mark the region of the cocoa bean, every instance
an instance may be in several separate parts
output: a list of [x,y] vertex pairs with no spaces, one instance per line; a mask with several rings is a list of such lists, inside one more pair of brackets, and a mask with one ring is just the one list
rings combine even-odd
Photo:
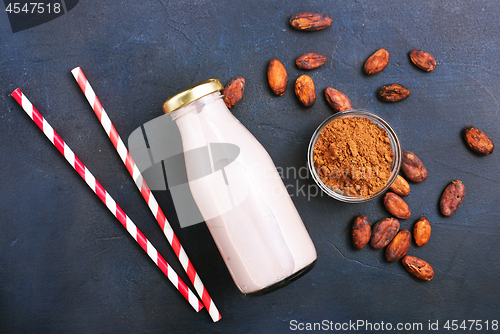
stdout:
[[463,134],[465,140],[468,146],[471,150],[477,154],[485,156],[492,153],[494,149],[494,145],[490,138],[481,130],[473,126],[469,126],[464,129]]
[[406,180],[400,175],[397,175],[396,179],[394,181],[390,187],[389,190],[395,193],[400,196],[408,196],[410,193],[410,186]]
[[403,219],[408,219],[411,215],[410,209],[406,203],[401,197],[396,194],[392,192],[387,192],[384,198],[384,205],[387,210],[393,215],[398,218]]
[[410,247],[411,243],[411,235],[409,231],[404,229],[398,233],[390,243],[386,249],[385,256],[388,262],[394,262],[400,260],[406,254]]
[[314,83],[311,77],[303,75],[296,79],[295,88],[295,93],[300,102],[306,107],[311,107],[315,104],[316,96]]
[[425,245],[428,241],[430,237],[431,233],[431,227],[430,223],[427,218],[423,217],[421,217],[415,224],[413,230],[413,234],[415,242],[417,246],[421,246]]
[[353,244],[356,249],[360,249],[364,248],[369,241],[371,236],[371,227],[369,222],[366,216],[362,215],[358,215],[354,220],[352,227],[352,240]]
[[465,194],[465,188],[463,184],[460,180],[455,180],[450,183],[445,189],[441,197],[440,204],[440,209],[442,214],[446,216],[450,216],[454,215],[461,204],[464,198]]
[[387,66],[389,59],[389,53],[387,50],[383,49],[379,49],[368,58],[365,63],[363,69],[366,75],[374,75],[380,72]]
[[296,59],[296,64],[299,69],[306,70],[310,70],[315,69],[323,65],[327,62],[327,57],[323,55],[316,53],[307,53],[302,55]]
[[399,221],[395,218],[383,218],[375,223],[372,228],[372,233],[370,241],[370,245],[375,249],[379,249],[384,247],[388,245],[392,240],[399,230],[400,226]]
[[418,50],[413,50],[409,53],[411,61],[419,68],[425,71],[429,72],[434,70],[436,66],[436,61],[435,59],[430,53]]
[[271,89],[275,95],[280,96],[284,94],[287,89],[288,79],[287,72],[284,66],[280,61],[276,59],[272,59],[269,63],[267,72],[269,85]]
[[227,107],[230,108],[234,107],[241,99],[243,95],[244,91],[245,83],[245,79],[242,77],[236,77],[229,82],[225,87],[223,91],[223,99]]
[[400,84],[390,84],[382,86],[379,90],[378,95],[379,99],[385,102],[398,102],[403,100],[407,98],[410,94],[410,90],[404,86]]
[[325,88],[325,96],[328,103],[333,109],[336,112],[338,112],[352,109],[352,105],[351,102],[347,96],[341,92],[337,90],[330,87]]
[[302,31],[316,31],[324,29],[330,26],[332,22],[331,17],[325,14],[315,13],[305,12],[307,13],[302,13],[296,14],[291,17],[289,21],[290,25],[295,29]]
[[430,281],[434,276],[434,271],[432,267],[425,261],[415,257],[406,255],[403,259],[402,262],[407,271],[419,279],[424,280]]
[[421,182],[426,179],[428,174],[426,169],[424,165],[418,157],[413,153],[409,151],[402,151],[402,157],[401,170],[404,175],[409,181],[416,182]]

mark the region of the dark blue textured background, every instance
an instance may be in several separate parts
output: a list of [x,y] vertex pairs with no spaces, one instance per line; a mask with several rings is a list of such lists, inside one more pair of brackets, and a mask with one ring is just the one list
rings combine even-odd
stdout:
[[[470,1],[260,1],[81,1],[70,12],[40,26],[13,33],[6,12],[0,13],[0,333],[147,333],[282,333],[290,331],[290,320],[305,322],[364,320],[374,323],[420,322],[427,326],[428,321],[459,319],[500,320],[500,275],[499,152],[481,158],[468,151],[461,138],[461,129],[472,124],[484,130],[495,143],[500,143],[498,122],[500,87],[500,7],[496,0]],[[406,199],[412,211],[411,218],[402,222],[402,228],[411,228],[418,217],[426,216],[432,224],[432,239],[421,249],[412,244],[409,254],[423,258],[433,265],[436,277],[430,282],[417,281],[398,263],[388,264],[382,252],[367,248],[357,252],[351,245],[349,231],[353,216],[363,213],[373,222],[388,215],[379,199],[365,204],[344,204],[322,195],[309,199],[298,191],[313,185],[312,180],[284,175],[298,210],[318,250],[318,263],[312,271],[294,283],[263,297],[246,297],[236,289],[204,224],[180,229],[168,192],[157,192],[158,199],[222,315],[222,320],[214,325],[205,310],[196,313],[30,120],[9,94],[18,86],[177,271],[183,271],[69,71],[80,65],[124,140],[139,126],[161,115],[164,99],[200,81],[214,77],[225,83],[239,74],[246,79],[245,98],[231,111],[261,142],[279,167],[305,167],[308,141],[318,124],[332,113],[322,94],[328,85],[349,95],[354,107],[378,113],[396,129],[404,149],[415,152],[428,168],[429,178],[421,184],[412,184],[411,195]],[[306,52],[319,52],[329,57],[327,65],[308,73],[315,81],[318,98],[315,106],[309,109],[301,107],[294,96],[292,82],[303,73],[294,66],[294,58]],[[456,215],[446,218],[438,212],[438,198],[447,183],[455,179],[463,180],[468,194]],[[307,11],[326,13],[334,19],[331,28],[310,34],[292,30],[287,21],[292,14]],[[266,81],[267,62],[274,57],[282,61],[290,77],[289,89],[283,97],[272,96]],[[411,89],[411,97],[395,105],[378,102],[375,91],[386,83],[400,83]],[[390,52],[390,63],[382,73],[372,77],[363,76],[362,66],[367,57],[382,46]],[[438,64],[435,72],[425,73],[409,63],[408,51],[419,48],[434,54]]]

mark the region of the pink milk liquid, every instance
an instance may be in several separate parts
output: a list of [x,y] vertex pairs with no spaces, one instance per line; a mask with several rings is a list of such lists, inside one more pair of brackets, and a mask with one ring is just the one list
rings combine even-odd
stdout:
[[181,133],[184,152],[216,143],[230,143],[239,147],[239,153],[234,161],[210,157],[212,173],[207,176],[195,179],[197,163],[189,154],[185,155],[188,180],[193,197],[204,219],[236,285],[245,294],[258,293],[271,288],[312,267],[317,257],[315,248],[293,203],[268,153],[249,131],[232,115],[223,102],[220,93],[216,92],[195,101],[173,112],[172,117],[176,122]]

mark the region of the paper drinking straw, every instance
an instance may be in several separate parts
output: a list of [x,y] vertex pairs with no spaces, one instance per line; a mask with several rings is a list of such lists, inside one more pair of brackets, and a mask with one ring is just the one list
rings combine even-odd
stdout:
[[171,226],[166,218],[153,194],[147,185],[141,173],[136,165],[106,112],[102,106],[93,89],[79,66],[71,71],[83,92],[120,157],[133,179],[169,242],[187,274],[190,280],[214,322],[220,320],[221,316],[214,303],[203,284],[199,276],[195,270],[184,249],[181,245]]
[[167,263],[150,242],[140,231],[132,221],[116,203],[114,200],[77,157],[70,148],[53,129],[50,125],[41,115],[21,91],[20,89],[16,89],[12,95],[30,117],[43,132],[70,164],[86,182],[88,185],[126,229],[130,234],[154,262],[188,301],[197,312],[204,307],[196,296],[178,276],[171,266]]

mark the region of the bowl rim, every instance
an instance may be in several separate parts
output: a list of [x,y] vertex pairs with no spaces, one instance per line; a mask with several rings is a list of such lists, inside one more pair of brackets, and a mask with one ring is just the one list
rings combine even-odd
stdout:
[[[315,182],[320,188],[324,192],[331,197],[343,202],[352,203],[363,203],[374,199],[385,193],[395,180],[400,170],[401,164],[401,145],[398,137],[396,133],[389,123],[381,117],[369,111],[361,109],[352,109],[344,111],[338,112],[325,119],[316,129],[311,137],[308,148],[308,168]],[[370,197],[357,197],[343,194],[336,191],[326,185],[321,179],[317,171],[314,167],[313,157],[314,153],[313,150],[322,130],[332,121],[343,117],[363,117],[372,120],[377,125],[386,131],[390,140],[394,156],[392,171],[391,175],[388,180],[386,185]]]

